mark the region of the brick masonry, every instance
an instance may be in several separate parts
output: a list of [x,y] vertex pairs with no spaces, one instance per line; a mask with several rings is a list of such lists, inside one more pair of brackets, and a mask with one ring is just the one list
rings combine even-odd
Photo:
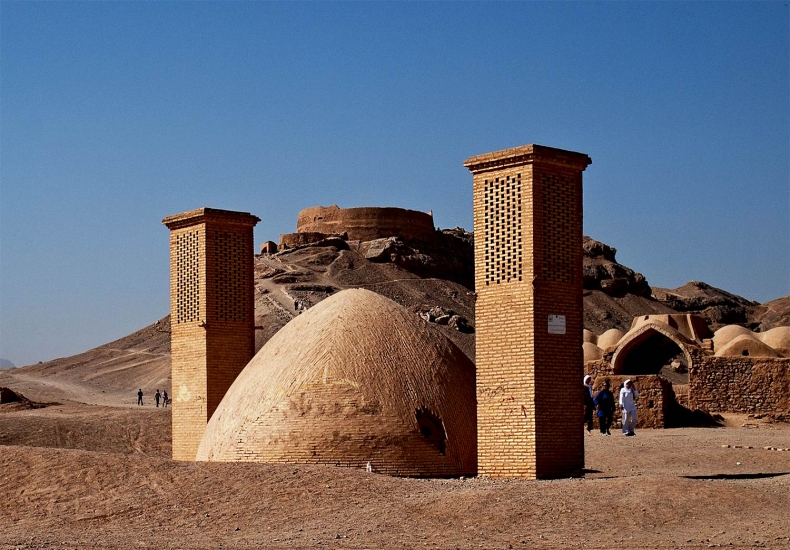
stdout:
[[202,208],[164,218],[163,222],[170,230],[171,327],[172,367],[172,439],[173,459],[193,461],[208,421],[229,387],[254,354],[253,249],[253,227],[260,219],[247,213]]
[[582,172],[591,162],[587,155],[535,145],[530,145],[472,157],[464,165],[472,172],[475,240],[476,346],[478,418],[478,471],[481,476],[537,479],[580,475],[584,465],[584,450],[579,408],[583,370],[582,328]]
[[465,354],[434,327],[409,310],[369,290],[349,289],[335,294],[300,315],[275,334],[244,369],[209,422],[197,454],[198,460],[327,464],[364,469],[369,461],[374,472],[400,476],[441,477],[477,474],[475,387],[475,367]]

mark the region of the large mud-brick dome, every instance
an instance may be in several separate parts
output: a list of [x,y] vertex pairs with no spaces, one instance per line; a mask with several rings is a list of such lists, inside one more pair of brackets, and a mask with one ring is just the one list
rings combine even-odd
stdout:
[[475,377],[474,365],[465,354],[436,329],[395,302],[367,290],[345,290],[321,302],[289,323],[264,345],[231,386],[209,422],[197,454],[197,460],[315,463],[364,468],[369,461],[374,471],[391,475],[429,477],[475,475],[477,470]]

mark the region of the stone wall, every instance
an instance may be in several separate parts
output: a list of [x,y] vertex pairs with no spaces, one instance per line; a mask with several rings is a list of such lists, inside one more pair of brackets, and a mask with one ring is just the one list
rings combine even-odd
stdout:
[[319,243],[329,238],[339,238],[346,239],[349,237],[345,234],[332,234],[316,232],[296,232],[298,233],[281,234],[280,239],[279,248],[283,249],[292,248]]
[[790,413],[790,358],[757,358],[730,356],[697,356],[689,372],[689,407],[712,412],[786,414]]
[[[594,378],[593,391],[594,395],[603,388],[603,383],[606,379],[610,380],[612,393],[617,401],[625,380],[631,379],[639,394],[637,401],[637,429],[652,428],[665,428],[675,400],[675,396],[670,382],[658,375],[644,375],[640,376],[628,375],[605,375]],[[614,418],[613,428],[621,429],[622,425],[622,414],[619,406]]]
[[299,212],[297,222],[297,233],[347,234],[349,240],[366,241],[393,236],[399,236],[406,240],[430,240],[434,238],[435,229],[432,214],[406,209],[387,207],[366,207],[341,209],[336,205],[327,207],[317,206],[304,209]]

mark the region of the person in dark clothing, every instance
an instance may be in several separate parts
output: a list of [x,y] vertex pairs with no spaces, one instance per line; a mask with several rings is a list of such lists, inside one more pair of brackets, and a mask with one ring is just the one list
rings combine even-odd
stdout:
[[162,394],[163,406],[163,407],[167,407],[168,403],[168,394],[166,390],[163,390]]
[[593,426],[593,412],[595,407],[593,399],[592,388],[592,379],[590,375],[585,375],[583,380],[584,392],[584,421],[586,425],[587,432],[591,433]]
[[598,392],[593,399],[599,424],[601,434],[607,435],[611,435],[610,430],[613,421],[613,417],[616,410],[616,403],[613,394],[610,390],[610,384],[609,380],[605,380],[603,389]]
[[139,389],[137,396],[138,396],[138,403],[137,401],[138,406],[142,406],[143,404],[143,394],[142,389]]
[[159,407],[159,403],[160,401],[161,395],[158,389],[157,389],[154,398],[155,396],[155,401],[157,409]]

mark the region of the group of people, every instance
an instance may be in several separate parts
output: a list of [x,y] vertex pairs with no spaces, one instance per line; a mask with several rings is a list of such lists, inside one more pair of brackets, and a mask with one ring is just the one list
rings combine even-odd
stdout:
[[[168,392],[164,390],[160,393],[158,388],[154,396],[156,407],[159,407],[160,403],[160,399],[162,402],[162,406],[166,408],[169,403]],[[137,404],[139,406],[143,406],[143,392],[140,387],[137,394],[138,399]]]
[[[585,413],[584,420],[588,433],[591,433],[594,427],[593,420],[593,411],[598,418],[600,433],[604,435],[611,435],[610,430],[617,407],[614,396],[610,389],[611,384],[608,379],[604,381],[603,388],[593,395],[593,383],[591,375],[585,375],[583,380]],[[634,436],[637,417],[636,406],[636,400],[638,396],[638,392],[631,379],[626,379],[619,393],[618,403],[622,411],[622,434],[628,436]]]

